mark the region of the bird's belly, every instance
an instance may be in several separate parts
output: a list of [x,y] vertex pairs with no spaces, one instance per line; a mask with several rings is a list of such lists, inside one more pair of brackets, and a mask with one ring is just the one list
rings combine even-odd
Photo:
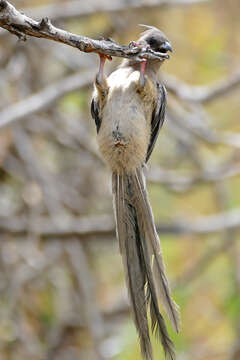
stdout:
[[113,171],[122,172],[122,171],[129,172],[133,172],[136,168],[140,166],[145,162],[147,151],[150,135],[150,129],[143,114],[139,114],[136,119],[133,109],[125,107],[124,111],[115,111],[115,113],[108,114],[107,111],[104,115],[102,125],[98,135],[99,148],[105,160]]
[[145,162],[150,137],[151,127],[151,119],[146,117],[153,112],[145,109],[152,106],[151,104],[145,104],[137,92],[139,79],[139,72],[135,71],[131,74],[127,68],[124,73],[121,69],[109,75],[108,82],[109,87],[108,98],[102,112],[102,122],[98,136],[99,148],[105,160],[113,171],[119,171],[131,172],[141,165]]

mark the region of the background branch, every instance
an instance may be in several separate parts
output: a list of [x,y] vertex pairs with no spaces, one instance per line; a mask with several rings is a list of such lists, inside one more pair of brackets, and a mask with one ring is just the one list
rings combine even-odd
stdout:
[[[114,237],[115,229],[113,217],[109,215],[100,215],[102,216],[80,217],[69,217],[65,219],[61,217],[51,220],[47,217],[38,217],[30,225],[30,229],[33,233],[38,234],[44,238],[66,238],[76,236],[84,238],[91,237]],[[230,229],[238,229],[240,226],[240,209],[236,209],[234,210],[212,215],[199,217],[194,220],[190,220],[184,219],[172,221],[171,223],[161,223],[157,224],[157,229],[160,234],[173,234],[177,235],[186,234],[206,234],[224,231]],[[11,219],[0,218],[0,230],[2,233],[7,232],[14,236],[22,236],[29,231],[28,217],[14,217]]]
[[142,1],[140,2],[135,0],[131,1],[127,4],[118,0],[108,3],[109,2],[104,2],[99,5],[99,3],[94,4],[85,2],[84,4],[80,4],[79,1],[68,1],[67,3],[63,3],[61,7],[55,4],[48,5],[31,8],[33,7],[22,10],[26,13],[30,14],[31,17],[36,18],[44,18],[48,13],[48,17],[55,21],[64,20],[75,18],[84,17],[92,15],[98,12],[104,13],[115,12],[132,9],[136,10],[138,9],[145,10],[152,9],[157,9],[163,7],[184,6],[202,3],[206,2],[208,0],[154,0]]

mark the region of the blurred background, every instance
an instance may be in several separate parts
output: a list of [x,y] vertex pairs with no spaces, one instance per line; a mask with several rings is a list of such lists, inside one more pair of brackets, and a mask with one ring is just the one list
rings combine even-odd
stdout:
[[[0,131],[0,360],[140,360],[138,340],[130,314],[120,255],[115,235],[112,206],[110,175],[97,152],[95,126],[89,111],[93,80],[97,71],[98,59],[96,54],[85,54],[64,45],[50,41],[29,38],[27,42],[20,42],[12,35],[2,30],[0,34],[0,124],[7,123]],[[181,334],[176,335],[169,329],[176,346],[178,360],[240,360],[240,354],[240,107],[240,21],[240,0],[90,0],[86,1],[68,0],[13,0],[12,4],[36,20],[48,16],[56,26],[72,32],[94,38],[111,37],[123,45],[137,39],[142,29],[137,25],[142,23],[157,26],[166,33],[175,51],[162,68],[161,78],[168,90],[167,118],[148,167],[148,187],[174,297],[181,308],[182,326]],[[110,73],[122,61],[116,58],[106,64],[106,72]],[[164,359],[160,344],[153,339],[156,359]]]

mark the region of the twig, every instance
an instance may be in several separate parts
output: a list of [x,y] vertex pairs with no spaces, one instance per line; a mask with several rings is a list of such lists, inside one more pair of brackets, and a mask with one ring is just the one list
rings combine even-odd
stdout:
[[44,110],[48,109],[51,104],[66,94],[86,86],[90,84],[94,75],[90,71],[86,73],[79,73],[66,77],[66,78],[56,82],[56,83],[48,86],[42,90],[35,94],[11,106],[9,106],[0,113],[0,127],[5,126],[13,122],[27,117],[38,111]]
[[58,200],[59,195],[56,190],[56,188],[53,184],[48,181],[48,177],[45,172],[43,167],[40,168],[38,158],[30,139],[27,133],[20,127],[16,127],[13,132],[13,136],[15,147],[27,170],[30,179],[36,180],[41,187],[44,197],[44,201],[48,210],[50,215],[57,213],[61,208],[59,198]]
[[238,360],[240,357],[240,343],[238,338],[236,341],[236,342],[231,350],[230,359],[231,360]]
[[116,0],[108,2],[103,2],[95,1],[95,3],[89,2],[79,2],[79,0],[73,0],[61,4],[61,7],[57,4],[44,5],[32,8],[23,9],[25,13],[29,13],[31,17],[36,18],[42,18],[47,14],[52,20],[56,21],[89,16],[99,12],[110,13],[122,11],[132,9],[145,9],[165,7],[173,6],[192,5],[206,2],[207,0],[149,0],[145,1],[133,0],[127,2]]
[[[47,217],[38,217],[35,221],[31,223],[31,231],[43,238],[67,238],[76,236],[84,239],[90,237],[104,237],[105,239],[108,237],[113,238],[115,231],[114,222],[112,216],[106,215],[99,216],[79,217],[68,216],[70,217],[65,218],[61,216],[53,221]],[[235,208],[237,209],[207,216],[200,216],[194,220],[192,219],[189,220],[185,219],[172,221],[171,223],[160,223],[156,226],[159,233],[174,234],[208,234],[230,229],[236,229],[240,228],[240,208]],[[5,233],[9,233],[15,236],[22,236],[29,232],[29,225],[27,216],[15,217],[13,216],[7,219],[2,217],[0,219],[0,232]]]
[[219,97],[224,95],[240,86],[240,70],[238,70],[229,76],[225,78],[220,80],[213,84],[204,86],[193,86],[189,85],[178,79],[175,76],[171,75],[164,74],[163,79],[167,85],[169,90],[179,97],[181,99],[186,101],[195,102],[207,103],[216,99]]
[[160,60],[170,58],[168,54],[155,52],[148,48],[142,48],[130,45],[128,46],[122,46],[111,40],[94,40],[87,37],[74,34],[53,26],[48,18],[44,18],[40,21],[36,21],[16,10],[15,7],[5,0],[0,0],[0,26],[5,29],[14,34],[21,40],[26,40],[28,36],[47,39],[62,43],[76,48],[83,52],[90,53],[90,52],[101,53],[110,56],[114,56],[134,59],[135,60],[140,61],[144,58],[151,59],[158,59]]
[[[200,172],[195,175],[184,175],[174,170],[169,170],[158,167],[153,167],[149,169],[148,176],[148,181],[155,184],[164,184],[170,187],[174,190],[180,192],[184,192],[194,188],[192,187],[201,183],[207,184],[205,182],[213,183],[217,182],[221,180],[240,175],[240,164],[232,156],[223,163],[219,165],[214,167],[211,162],[205,164],[205,168]],[[239,151],[236,152],[239,157]]]
[[193,135],[207,143],[213,144],[217,144],[219,140],[218,134],[209,126],[205,123],[202,115],[198,110],[198,112],[191,110],[193,109],[187,110],[184,108],[185,107],[172,97],[168,96],[168,115],[171,117],[171,121],[181,126],[177,127],[184,127],[184,130],[188,131],[192,135]]
[[[200,258],[174,282],[173,287],[183,287],[190,283],[202,274],[205,269],[221,254],[228,250],[234,243],[235,242],[235,238],[230,238],[228,239],[226,238],[222,240],[216,245],[209,247],[208,248]],[[230,228],[229,231],[233,231]]]
[[68,256],[71,267],[76,278],[79,294],[81,292],[84,303],[84,312],[88,327],[90,329],[93,340],[96,359],[100,360],[104,358],[103,357],[100,350],[100,346],[102,341],[104,337],[104,329],[103,320],[98,307],[96,299],[95,289],[94,282],[89,266],[87,257],[81,243],[76,239],[71,239],[66,242],[65,247],[66,252]]
[[[185,286],[186,284],[191,282],[199,276],[221,253],[229,251],[232,247],[236,241],[236,229],[229,228],[222,232],[222,238],[219,243],[216,244],[207,249],[201,257],[182,275],[175,282],[176,286]],[[220,210],[225,211],[229,208],[230,202],[229,196],[226,185],[223,178],[218,180],[220,181],[215,184],[215,190],[220,209]]]
[[222,134],[221,139],[221,143],[227,145],[229,145],[236,148],[240,149],[240,133],[234,133],[227,131],[223,133]]

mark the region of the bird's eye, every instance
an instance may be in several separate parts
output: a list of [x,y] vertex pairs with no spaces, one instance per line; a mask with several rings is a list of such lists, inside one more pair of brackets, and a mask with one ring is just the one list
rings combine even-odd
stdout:
[[151,37],[148,42],[151,47],[155,46],[157,43],[156,39],[152,37]]

